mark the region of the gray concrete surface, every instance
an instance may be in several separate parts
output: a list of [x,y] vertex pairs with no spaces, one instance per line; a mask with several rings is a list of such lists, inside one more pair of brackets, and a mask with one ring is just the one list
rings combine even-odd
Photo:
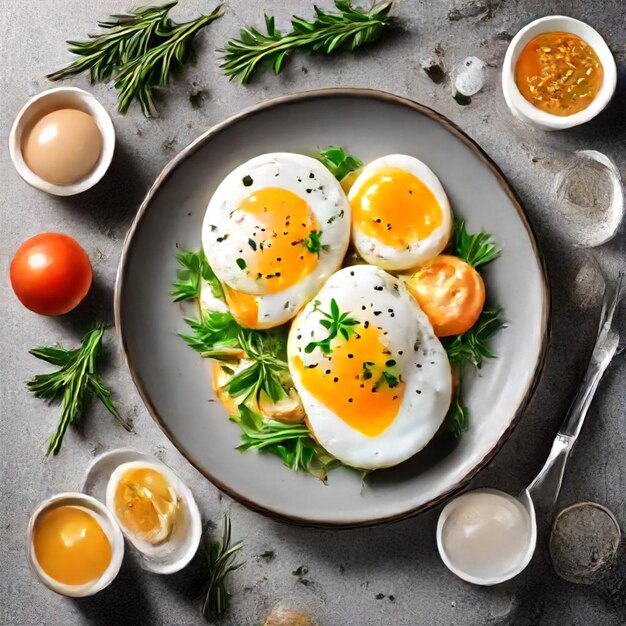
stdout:
[[[0,225],[2,321],[0,325],[0,624],[17,626],[36,625],[200,624],[199,595],[203,554],[179,575],[160,577],[142,572],[134,559],[128,557],[116,584],[94,598],[76,601],[56,596],[37,583],[25,560],[24,534],[29,513],[41,499],[53,493],[78,488],[85,468],[96,453],[120,446],[133,446],[157,455],[180,472],[195,493],[205,520],[215,523],[230,509],[235,535],[244,539],[246,563],[232,578],[232,609],[222,624],[249,626],[261,623],[271,606],[281,598],[313,612],[325,626],[477,626],[482,624],[611,626],[626,623],[626,563],[603,585],[581,588],[558,579],[551,569],[543,541],[529,570],[509,583],[493,588],[475,588],[451,576],[438,558],[433,538],[438,509],[406,522],[369,530],[332,532],[294,528],[269,521],[228,500],[194,470],[164,437],[145,411],[123,365],[112,331],[106,336],[110,363],[105,375],[125,413],[133,417],[136,433],[132,436],[117,428],[101,407],[95,407],[78,430],[68,433],[60,457],[44,461],[43,449],[58,413],[25,392],[24,381],[43,368],[26,350],[38,344],[74,343],[86,321],[98,315],[110,319],[112,288],[124,234],[150,182],[173,155],[211,125],[246,106],[285,93],[326,86],[371,86],[413,98],[447,115],[473,137],[498,162],[519,193],[536,228],[547,260],[553,292],[553,328],[546,368],[535,399],[510,441],[474,483],[518,491],[540,468],[584,368],[598,315],[597,300],[588,285],[576,290],[575,278],[587,254],[572,247],[562,231],[553,196],[554,177],[564,153],[583,148],[599,149],[611,156],[625,173],[626,35],[622,0],[481,0],[399,1],[396,10],[401,27],[381,44],[359,54],[331,59],[295,55],[279,78],[266,73],[247,88],[229,82],[220,74],[215,49],[245,23],[261,23],[262,10],[276,14],[279,26],[285,26],[290,13],[310,14],[310,0],[253,2],[227,0],[226,15],[199,37],[198,59],[171,88],[156,120],[145,120],[135,106],[125,117],[112,114],[120,142],[111,173],[96,189],[77,198],[57,199],[28,188],[12,168],[6,144],[12,120],[26,99],[49,86],[43,76],[68,61],[63,40],[95,31],[95,19],[128,8],[127,0],[40,0],[36,2],[2,0],[0,14]],[[559,12],[589,21],[603,34],[617,57],[620,75],[617,96],[609,109],[586,127],[549,135],[522,127],[507,113],[499,88],[499,69],[509,38],[533,17]],[[45,230],[69,232],[85,246],[93,262],[98,287],[79,311],[59,319],[39,317],[23,309],[12,295],[8,279],[8,263],[19,244],[28,237]],[[603,382],[567,474],[560,505],[591,498],[609,506],[626,524],[626,366],[622,357]],[[419,67],[419,59],[437,48],[447,70],[470,54],[489,62],[487,87],[463,108],[452,99],[449,81],[435,86]],[[623,229],[619,238],[595,252],[604,270],[613,271],[624,261]],[[69,82],[90,89],[113,113],[117,96],[110,86],[89,87],[84,77]],[[215,5],[212,1],[182,0],[175,15],[188,18]],[[310,585],[301,584],[291,572],[301,565],[308,566]],[[201,89],[207,92],[201,108],[192,108],[188,95]],[[257,555],[273,549],[272,561]]]

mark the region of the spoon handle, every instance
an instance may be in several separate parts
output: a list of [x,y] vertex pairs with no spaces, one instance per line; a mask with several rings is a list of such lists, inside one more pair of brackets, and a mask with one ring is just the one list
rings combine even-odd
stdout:
[[617,350],[619,342],[619,333],[613,326],[615,312],[621,296],[623,275],[620,271],[613,289],[606,288],[598,333],[586,373],[554,442],[549,455],[542,469],[527,489],[534,502],[549,511],[554,507],[558,498],[567,461],[573,447],[581,431],[587,412],[595,394],[601,379]]

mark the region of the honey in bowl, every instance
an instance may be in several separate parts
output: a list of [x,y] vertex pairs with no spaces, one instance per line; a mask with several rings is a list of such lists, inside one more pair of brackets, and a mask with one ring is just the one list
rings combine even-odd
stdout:
[[93,117],[84,111],[73,109],[60,109],[43,116],[24,136],[21,147],[24,160],[33,173],[48,182],[57,185],[70,185],[87,177],[94,169],[101,155],[103,143],[102,135]]
[[112,549],[109,539],[94,515],[84,508],[77,506],[60,506],[41,513],[33,532],[33,546],[37,562],[45,574],[60,583],[68,585],[82,585],[95,581],[105,573],[112,559]]
[[522,96],[537,108],[551,114],[563,117],[575,114],[587,108],[598,94],[603,82],[603,67],[594,49],[581,38],[574,34],[563,32],[547,32],[534,37],[524,48],[517,61],[515,69],[515,82]]

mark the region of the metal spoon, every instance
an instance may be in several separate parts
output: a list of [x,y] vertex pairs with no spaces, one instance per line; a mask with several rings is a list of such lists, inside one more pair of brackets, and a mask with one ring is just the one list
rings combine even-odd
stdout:
[[457,499],[452,500],[445,506],[440,515],[437,527],[437,543],[440,555],[447,567],[458,576],[471,583],[483,585],[493,585],[511,579],[525,569],[532,557],[536,547],[537,529],[537,509],[541,509],[547,515],[553,512],[561,487],[566,463],[582,428],[587,412],[603,375],[618,349],[620,337],[617,328],[615,313],[622,295],[624,273],[620,271],[612,288],[608,284],[605,291],[598,333],[586,373],[561,427],[554,441],[548,457],[543,467],[528,487],[516,498],[498,490],[491,489],[477,490],[463,494],[460,498],[479,492],[495,493],[520,503],[528,517],[528,534],[526,551],[521,559],[504,573],[493,577],[478,576],[469,572],[462,571],[452,562],[442,539],[443,530],[447,519],[455,507]]

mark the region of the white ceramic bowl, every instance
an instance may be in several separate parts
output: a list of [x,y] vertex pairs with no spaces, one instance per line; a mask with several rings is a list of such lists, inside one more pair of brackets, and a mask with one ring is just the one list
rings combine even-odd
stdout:
[[[103,503],[90,496],[80,493],[61,493],[42,502],[32,514],[27,529],[27,551],[29,564],[44,585],[59,594],[70,597],[84,597],[94,595],[108,586],[116,577],[121,566],[124,554],[124,539],[121,531],[112,514]],[[42,569],[37,560],[33,544],[33,532],[40,516],[51,509],[68,505],[81,507],[90,511],[97,519],[110,542],[112,551],[111,562],[103,574],[97,579],[83,585],[69,585],[61,583],[47,575]]]
[[[617,74],[615,61],[605,41],[597,31],[584,22],[565,16],[556,15],[541,18],[532,22],[520,30],[512,40],[505,55],[502,71],[502,87],[505,100],[512,113],[521,120],[543,130],[559,130],[573,127],[584,123],[592,119],[606,107],[615,92],[617,79]],[[523,97],[515,82],[515,67],[519,56],[528,42],[538,35],[547,32],[567,32],[579,36],[594,49],[603,67],[604,74],[602,86],[595,98],[586,109],[565,117],[554,115],[538,109]]]
[[[69,196],[79,194],[94,186],[105,174],[111,163],[115,146],[115,130],[108,112],[89,92],[73,87],[57,87],[43,92],[33,97],[22,107],[15,120],[9,136],[9,147],[12,160],[20,176],[30,185],[42,191],[59,196]],[[93,117],[101,133],[103,142],[101,155],[93,171],[86,177],[75,183],[67,185],[56,185],[43,179],[32,171],[24,161],[21,148],[23,136],[41,117],[60,108],[72,108],[82,110]]]

